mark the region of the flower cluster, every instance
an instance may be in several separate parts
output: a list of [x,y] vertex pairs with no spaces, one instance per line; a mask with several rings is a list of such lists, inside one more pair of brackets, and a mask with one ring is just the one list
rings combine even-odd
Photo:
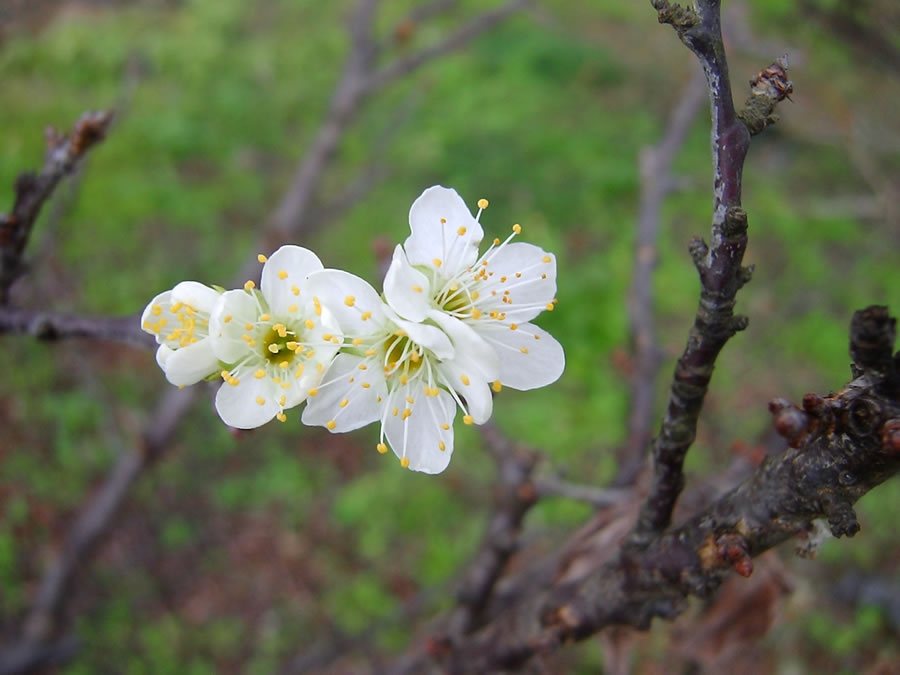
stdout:
[[339,433],[380,421],[379,453],[392,449],[405,468],[434,474],[445,470],[453,450],[453,422],[459,408],[465,424],[482,424],[491,416],[494,393],[506,386],[520,391],[544,386],[557,380],[565,367],[562,345],[530,321],[543,311],[555,308],[556,257],[533,245],[511,241],[522,230],[518,224],[504,241],[497,239],[479,255],[483,233],[479,218],[488,201],[480,199],[474,218],[456,191],[436,185],[426,190],[412,205],[409,216],[411,235],[395,251],[380,294],[363,279],[341,270],[325,269],[316,254],[297,246],[283,246],[270,257],[258,256],[264,264],[259,289],[249,280],[243,289],[225,291],[188,280],[155,297],[142,314],[142,327],[158,341],[157,361],[171,383],[182,386],[213,378],[224,380],[216,395],[216,408],[224,423],[242,429],[255,428],[275,418],[286,421],[285,411],[306,402],[301,421]]

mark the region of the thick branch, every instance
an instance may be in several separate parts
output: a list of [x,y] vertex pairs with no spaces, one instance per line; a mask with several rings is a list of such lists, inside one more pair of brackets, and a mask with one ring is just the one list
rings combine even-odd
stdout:
[[660,433],[653,445],[654,474],[649,494],[630,542],[634,545],[643,545],[669,525],[676,500],[684,485],[682,469],[685,456],[695,437],[697,422],[718,354],[732,335],[746,327],[747,318],[733,314],[737,292],[750,278],[752,269],[740,266],[747,243],[747,217],[741,206],[741,181],[743,164],[749,145],[750,131],[735,113],[721,31],[718,0],[698,0],[696,13],[663,0],[651,0],[662,22],[671,23],[681,39],[698,57],[704,70],[711,103],[714,192],[711,243],[709,247],[699,238],[691,242],[690,250],[701,281],[700,301],[686,347],[676,366],[668,404]]
[[156,343],[152,336],[141,330],[138,316],[114,317],[91,317],[25,310],[9,309],[0,307],[0,334],[11,334],[26,335],[39,339],[48,341],[72,338],[87,338],[92,340],[116,342],[135,347],[149,349],[155,347]]
[[112,119],[112,112],[85,113],[75,124],[71,135],[64,136],[49,128],[47,132],[47,150],[43,167],[40,174],[24,173],[19,176],[15,184],[16,197],[12,212],[6,215],[0,215],[0,305],[9,303],[9,288],[23,271],[22,257],[36,221],[45,202],[50,196],[62,177],[73,172],[89,149],[102,140]]
[[443,664],[452,673],[489,672],[518,666],[539,652],[551,650],[565,642],[583,639],[612,624],[647,629],[653,617],[673,618],[685,609],[687,596],[709,597],[732,569],[747,577],[753,572],[752,558],[811,527],[816,519],[825,519],[834,536],[852,536],[860,529],[852,505],[863,495],[900,471],[900,352],[892,356],[883,346],[892,343],[896,324],[883,307],[872,307],[857,313],[851,326],[851,353],[872,355],[874,344],[880,356],[870,359],[856,357],[853,379],[839,392],[824,398],[811,393],[804,397],[803,411],[781,401],[773,402],[776,429],[793,443],[780,457],[767,459],[748,480],[684,524],[651,538],[644,547],[624,549],[619,557],[579,582],[534,594],[470,638],[449,649]]

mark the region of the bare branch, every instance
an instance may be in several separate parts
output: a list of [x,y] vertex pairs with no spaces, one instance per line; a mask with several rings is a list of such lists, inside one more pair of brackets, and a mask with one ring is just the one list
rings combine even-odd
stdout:
[[482,13],[450,35],[438,44],[401,58],[373,73],[366,84],[367,90],[378,89],[394,80],[411,73],[434,59],[456,50],[526,6],[532,0],[507,0],[507,2],[495,9]]
[[62,178],[74,171],[88,150],[103,139],[112,119],[112,112],[86,113],[76,122],[70,135],[64,136],[51,129],[47,131],[47,151],[44,164],[40,174],[24,173],[19,176],[15,185],[16,197],[12,212],[7,215],[0,215],[0,305],[9,303],[9,288],[23,271],[22,257],[37,218],[44,204]]
[[472,636],[436,655],[450,673],[492,672],[521,665],[537,653],[546,653],[569,641],[583,639],[610,625],[626,625],[646,630],[654,617],[673,618],[686,609],[688,596],[710,597],[732,570],[745,577],[753,572],[752,558],[798,534],[808,531],[816,520],[825,518],[833,536],[852,536],[860,529],[852,505],[870,490],[900,472],[900,352],[891,356],[897,324],[884,307],[872,307],[855,313],[850,332],[853,379],[836,394],[825,397],[807,393],[801,410],[779,400],[772,402],[775,427],[793,445],[780,456],[763,462],[749,479],[684,524],[652,537],[643,547],[624,548],[617,557],[582,580],[533,593]]
[[633,490],[626,488],[598,488],[593,486],[571,483],[555,477],[540,477],[535,480],[535,490],[538,498],[551,497],[559,497],[587,503],[597,508],[604,508],[621,502],[633,494]]
[[156,345],[154,338],[140,329],[138,316],[114,317],[91,317],[58,313],[11,309],[0,307],[0,334],[25,335],[48,341],[73,338],[85,338],[101,341],[116,342],[139,348],[150,349]]
[[681,98],[672,113],[665,134],[657,146],[644,148],[640,157],[641,192],[635,244],[635,261],[627,304],[630,336],[634,355],[634,366],[631,386],[627,436],[620,462],[619,474],[615,482],[620,485],[631,483],[643,464],[651,434],[656,379],[662,358],[656,342],[653,317],[652,272],[656,262],[656,244],[660,223],[661,204],[673,186],[671,166],[684,141],[705,97],[704,77],[698,71],[685,87]]
[[661,22],[671,23],[681,39],[695,54],[703,67],[711,102],[714,193],[711,243],[708,247],[699,237],[691,241],[690,251],[701,280],[700,303],[684,351],[676,366],[668,404],[660,433],[653,445],[654,474],[649,494],[630,542],[634,545],[643,545],[669,525],[674,505],[684,485],[682,469],[685,456],[695,437],[697,422],[718,354],[732,336],[747,326],[747,318],[733,314],[737,291],[751,278],[752,270],[741,265],[747,242],[747,215],[741,207],[741,179],[744,159],[749,148],[750,132],[735,111],[721,31],[719,0],[698,0],[695,11],[682,8],[665,0],[651,0]]

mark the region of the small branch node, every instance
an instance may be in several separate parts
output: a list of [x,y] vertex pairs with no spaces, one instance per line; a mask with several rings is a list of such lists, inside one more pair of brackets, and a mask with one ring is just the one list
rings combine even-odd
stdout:
[[729,331],[732,335],[745,330],[749,324],[749,318],[745,315],[736,315],[730,320]]
[[731,565],[738,574],[746,578],[751,576],[753,571],[753,563],[747,548],[747,542],[742,536],[735,534],[727,534],[720,537],[716,540],[718,557],[723,561]]
[[776,398],[769,403],[769,409],[774,418],[774,424],[776,432],[787,440],[791,447],[799,448],[802,444],[810,427],[811,419],[809,415],[798,408],[784,398]]
[[793,84],[787,77],[788,57],[784,55],[758,74],[754,79],[750,80],[751,93],[744,103],[744,109],[738,113],[738,117],[747,128],[751,135],[755,135],[761,132],[768,126],[777,122],[778,118],[774,113],[775,106],[786,98],[790,101],[790,95],[793,90]]
[[707,258],[709,251],[708,246],[701,237],[693,237],[690,242],[688,249],[695,266],[702,275],[707,267]]
[[740,288],[751,281],[756,266],[752,264],[748,266],[741,266],[737,273],[737,278],[738,288]]
[[745,236],[748,228],[748,222],[747,213],[740,207],[736,206],[732,206],[727,209],[724,222],[722,226],[722,234],[727,238],[733,238]]

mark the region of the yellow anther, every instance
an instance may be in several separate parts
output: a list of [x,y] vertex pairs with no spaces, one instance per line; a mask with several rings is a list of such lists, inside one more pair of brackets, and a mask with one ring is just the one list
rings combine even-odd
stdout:
[[449,430],[450,428],[449,424],[443,423],[441,426],[443,430]]
[[493,243],[495,246],[500,244],[500,239],[498,238],[494,238]]
[[480,209],[484,209],[488,208],[489,204],[488,200],[486,199],[482,198],[478,200],[477,204]]
[[288,341],[285,345],[287,349],[291,351],[295,351],[299,344],[295,341]]
[[383,443],[378,443],[376,447],[377,451],[381,454],[385,454],[388,450],[387,446]]
[[282,406],[286,405],[286,395],[282,395],[279,400],[279,405]]
[[400,461],[402,467],[404,468],[408,468],[410,464],[410,460],[409,459],[404,457]]
[[472,300],[476,300],[480,297],[478,292],[477,291],[473,291],[471,294],[471,298]]
[[321,374],[324,370],[324,364],[320,362],[317,365],[317,372]]
[[308,390],[308,396],[313,397],[317,395],[318,393],[318,389],[316,388],[312,388]]
[[437,258],[433,259],[433,264],[437,267],[441,267],[442,263],[441,259]]
[[270,320],[271,318],[270,314],[266,313],[260,315],[259,320],[265,322]]
[[541,279],[546,279],[547,277],[547,275],[546,274],[542,274],[541,277]]
[[463,236],[466,232],[467,230],[465,226],[461,227],[457,230],[457,234],[460,236]]
[[445,218],[441,218],[440,221],[442,224],[446,224],[446,222],[447,222]]
[[413,285],[412,288],[413,291],[418,293],[422,293],[423,291],[422,287],[417,285]]
[[397,416],[399,413],[399,408],[395,407],[392,412],[393,417],[394,416]]
[[382,402],[382,398],[381,396],[377,396],[377,400],[376,398],[377,403],[381,403]]
[[[178,313],[185,304],[182,302],[178,302],[170,307],[170,312],[174,314]],[[188,305],[186,308],[186,312],[189,314],[193,311]]]
[[508,277],[504,276],[502,276],[500,280],[501,283],[505,283]]
[[283,361],[279,363],[279,367],[283,369],[285,369],[289,366],[289,362],[287,361]]
[[349,399],[345,398],[340,402],[339,406],[342,408],[346,407],[349,403]]
[[372,317],[372,313],[369,311],[365,311],[361,316],[361,320],[365,321]]
[[280,384],[280,388],[285,389],[289,389],[292,387],[291,386],[290,382],[284,382]]
[[276,419],[280,422],[284,423],[287,419],[287,416],[282,412],[280,412],[276,414]]
[[540,338],[540,336],[538,335],[534,335],[534,339],[537,340],[541,339]]
[[492,387],[493,391],[498,393],[502,390],[502,386],[501,382],[498,380],[492,383]]
[[298,310],[298,306],[296,305],[290,305],[288,309],[289,312],[292,313],[296,313]]
[[223,323],[229,323],[232,319],[233,318],[232,315],[228,315],[223,318]]
[[404,330],[400,329],[396,331],[395,331],[394,335],[398,337],[403,337],[407,336],[407,332]]
[[326,423],[326,427],[330,430],[334,430],[336,427],[336,422],[335,420],[331,420]]
[[464,424],[468,425],[472,425],[474,421],[473,417],[470,415],[464,415],[463,420]]
[[253,324],[248,322],[248,323],[245,324],[245,330],[249,331],[253,329]]
[[312,319],[308,319],[305,321],[305,325],[307,329],[311,330],[313,329],[315,325],[313,320]]
[[523,346],[521,348],[520,346],[520,351],[525,354],[528,354],[529,352],[528,348]]
[[222,370],[220,374],[220,375],[226,382],[230,377],[230,373],[226,370]]
[[482,317],[482,313],[479,309],[475,308],[474,307],[471,311],[471,317],[476,320],[481,318]]
[[322,340],[327,341],[331,341],[333,336],[329,333],[326,333],[322,335]]
[[366,356],[373,356],[376,354],[376,350],[374,349],[367,349],[365,353]]
[[162,307],[159,305],[153,305],[152,308],[151,313],[155,316],[159,316],[162,312]]
[[295,372],[295,378],[299,378],[303,375],[304,367],[302,363],[297,365],[297,368]]
[[295,296],[299,296],[300,292],[300,290],[296,285],[292,285],[291,287],[291,291]]
[[547,303],[546,308],[549,311],[553,311],[554,309],[554,305],[551,303]]
[[256,398],[256,403],[261,406],[265,404],[265,400],[263,397],[259,396],[257,397]]
[[522,275],[523,274],[516,272],[518,273],[515,273],[516,278],[520,278]]
[[551,256],[547,255],[542,258],[542,262],[547,263],[553,262]]
[[267,348],[270,353],[274,354],[278,354],[280,350],[280,349],[279,345],[273,343],[274,344],[269,344]]
[[414,403],[414,399],[411,397],[408,396],[407,395],[406,400],[409,404],[413,404]]
[[412,412],[410,408],[405,408],[407,409],[404,409],[402,414],[401,417],[402,420],[405,420],[411,416]]
[[481,264],[484,266],[487,266],[489,263],[489,261],[485,260],[484,262],[483,260]]
[[371,385],[370,384],[366,382],[362,382],[361,385],[362,388],[366,389],[370,388]]
[[266,375],[266,371],[263,369],[259,369],[254,372],[254,377],[257,379],[263,379]]
[[322,312],[321,302],[320,304],[319,298],[314,296],[313,298],[314,308],[315,313],[320,316]]
[[287,278],[288,274],[286,270],[280,270],[279,269],[278,274],[279,279],[283,280]]
[[258,254],[257,257],[258,262],[263,263],[267,262],[267,258],[268,257],[263,254]]
[[510,324],[510,329],[513,330],[517,330],[518,327],[517,324],[513,323]]
[[355,338],[351,341],[353,346],[357,346],[361,345],[364,341],[363,339],[358,337],[359,338]]
[[462,383],[467,386],[470,384],[470,380],[468,376],[466,375],[462,375],[461,378]]
[[148,330],[152,330],[152,326],[151,321],[147,320],[143,322],[142,327],[143,329]]
[[415,350],[410,353],[409,359],[414,363],[418,363],[420,357],[419,353]]
[[521,226],[518,224],[514,224],[513,228],[512,228],[514,233],[516,234],[520,234],[522,230]]
[[445,451],[446,450],[446,446],[444,442],[442,441],[440,441],[438,445],[438,446],[441,451]]
[[244,289],[249,291],[249,290],[253,289],[256,285],[254,281],[250,280],[248,280],[244,285]]

